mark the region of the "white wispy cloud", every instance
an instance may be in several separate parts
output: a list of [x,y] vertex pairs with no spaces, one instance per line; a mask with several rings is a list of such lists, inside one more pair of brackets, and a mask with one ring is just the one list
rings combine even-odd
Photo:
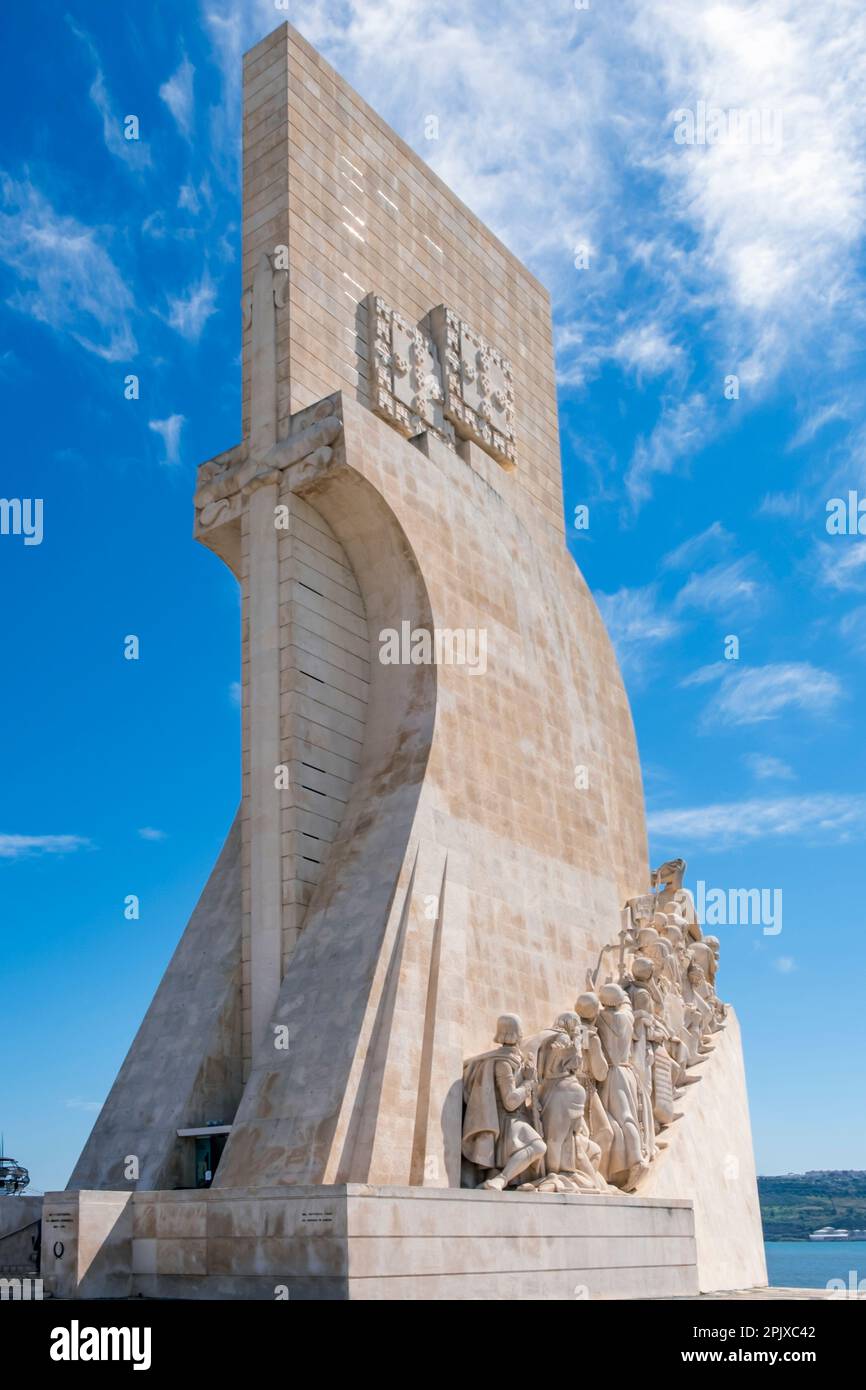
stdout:
[[159,95],[170,111],[182,135],[187,139],[191,138],[194,114],[194,79],[195,69],[185,55],[178,67],[169,79],[160,86]]
[[741,610],[753,604],[763,596],[763,588],[754,576],[754,560],[750,557],[744,557],[728,563],[720,563],[701,573],[692,575],[677,595],[676,606],[680,609],[691,607],[725,616],[733,609]]
[[242,687],[240,682],[234,680],[229,687],[229,699],[231,704],[240,708],[242,701]]
[[0,858],[14,859],[46,854],[66,854],[90,846],[90,841],[83,837],[72,835],[40,835],[0,834]]
[[804,505],[800,493],[783,493],[767,494],[762,500],[756,512],[756,516],[778,519],[792,519],[799,518],[804,513]]
[[610,356],[635,373],[639,378],[654,377],[678,368],[682,364],[683,348],[673,340],[668,330],[657,323],[636,324],[623,332],[611,347]]
[[633,507],[638,508],[651,497],[655,476],[665,476],[680,470],[682,465],[701,451],[714,429],[714,418],[703,395],[697,393],[682,399],[669,401],[663,406],[656,424],[648,435],[639,438],[625,476],[626,491]]
[[788,449],[792,451],[812,443],[825,427],[837,420],[848,419],[851,415],[853,404],[846,399],[838,398],[814,410],[814,411],[803,420],[789,444]]
[[177,296],[168,296],[168,314],[164,315],[165,321],[185,338],[191,341],[197,341],[200,336],[207,321],[216,311],[217,290],[206,267],[199,281],[189,286],[185,292]]
[[149,167],[151,163],[150,150],[139,134],[137,138],[127,138],[124,132],[124,119],[113,109],[107,92],[103,73],[98,71],[91,86],[89,94],[102,119],[104,141],[110,153],[132,168],[138,170]]
[[847,648],[859,655],[866,654],[866,606],[859,606],[843,616],[839,625],[840,634]]
[[679,685],[683,688],[708,684],[725,676],[729,671],[729,664],[720,660],[700,667],[680,680]]
[[213,58],[221,72],[222,86],[218,102],[210,106],[202,121],[207,124],[212,165],[222,182],[229,186],[238,186],[240,179],[240,153],[237,137],[241,122],[242,54],[257,41],[272,31],[280,17],[269,0],[250,0],[243,6],[237,5],[236,0],[202,0],[201,9],[203,27],[210,40]]
[[148,422],[149,428],[163,439],[165,455],[163,462],[169,465],[176,465],[180,459],[180,439],[182,427],[185,422],[185,416],[176,413],[163,420],[152,420]]
[[750,798],[735,802],[710,804],[651,811],[647,818],[650,834],[668,843],[707,848],[724,849],[761,840],[788,839],[816,843],[846,843],[862,836],[866,827],[866,795],[825,793],[777,798]]
[[784,712],[795,710],[817,716],[830,713],[844,696],[844,689],[838,678],[830,672],[805,662],[768,664],[760,667],[741,667],[736,663],[719,662],[694,672],[679,683],[684,687],[705,684],[714,679],[719,679],[719,687],[702,715],[703,726],[709,729],[720,724],[734,726],[757,724],[777,718]]
[[688,569],[711,553],[729,550],[734,538],[719,521],[715,521],[701,532],[685,540],[662,557],[661,564],[662,569]]
[[596,593],[595,597],[622,669],[627,674],[638,677],[644,674],[660,646],[675,637],[680,629],[679,623],[660,603],[657,586],[650,585],[643,588],[631,589],[624,588],[613,594]]
[[685,7],[677,0],[660,0],[650,9],[638,5],[635,26],[647,48],[655,54],[671,107],[693,107],[699,98],[725,109],[736,108],[779,113],[784,137],[771,146],[723,143],[712,147],[668,147],[655,164],[664,173],[667,210],[687,223],[698,239],[691,260],[722,312],[722,325],[730,344],[745,344],[743,380],[756,383],[771,378],[833,319],[859,310],[856,259],[863,221],[866,165],[862,135],[850,118],[850,103],[860,83],[866,45],[865,13],[851,0],[841,0],[831,14],[805,0],[735,0],[703,7]]
[[89,1113],[98,1113],[102,1108],[103,1102],[75,1098],[71,1098],[66,1100],[65,1104],[68,1109],[83,1111]]
[[818,578],[822,584],[834,590],[851,592],[866,589],[866,537],[839,535],[817,546]]
[[77,219],[57,212],[42,192],[28,180],[17,182],[0,172],[0,192],[3,209],[0,213],[0,258],[15,274],[20,282],[6,301],[11,307],[69,336],[88,350],[108,361],[128,360],[136,354],[137,346],[131,325],[134,303],[126,279],[113,261],[96,228],[86,226]]
[[178,208],[186,210],[195,215],[199,212],[200,206],[198,195],[195,188],[190,184],[183,184],[180,189],[178,199]]
[[794,958],[785,954],[775,959],[773,963],[773,968],[780,973],[785,974],[793,973],[797,968]]
[[166,832],[156,828],[150,827],[143,827],[138,830],[139,837],[146,841],[157,842],[165,840],[167,837]]
[[110,153],[134,170],[141,170],[150,166],[151,158],[147,144],[140,139],[127,139],[124,133],[124,117],[135,113],[121,113],[114,107],[109,94],[99,53],[91,37],[67,15],[67,22],[71,30],[86,48],[95,68],[95,73],[89,92],[90,99],[101,117],[105,144]]
[[787,780],[796,780],[796,775],[791,767],[783,760],[773,755],[756,753],[752,753],[744,756],[743,760],[758,781]]

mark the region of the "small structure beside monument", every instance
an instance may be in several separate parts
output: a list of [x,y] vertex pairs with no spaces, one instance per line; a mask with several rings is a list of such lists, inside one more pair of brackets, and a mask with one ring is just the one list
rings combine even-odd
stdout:
[[30,1183],[30,1175],[26,1168],[4,1152],[5,1146],[2,1135],[0,1137],[0,1196],[17,1196],[25,1191]]
[[0,1134],[0,1282],[0,1298],[29,1297],[29,1282],[38,1274],[40,1258],[42,1197],[25,1194],[30,1182],[29,1170],[5,1152],[5,1138]]
[[565,546],[550,312],[546,291],[288,24],[246,55],[244,91],[243,440],[198,470],[194,536],[229,565],[241,585],[243,795],[238,817],[65,1191],[45,1196],[41,1254],[46,1290],[65,1296],[366,1298],[663,1297],[767,1282],[737,1020],[716,993],[717,942],[702,933],[677,860],[650,875],[639,764],[627,696],[598,609]]

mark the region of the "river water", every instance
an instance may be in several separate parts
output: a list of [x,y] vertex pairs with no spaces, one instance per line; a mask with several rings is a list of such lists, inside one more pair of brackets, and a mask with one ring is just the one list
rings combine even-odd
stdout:
[[866,1291],[866,1241],[815,1242],[807,1240],[765,1242],[769,1285],[779,1287],[827,1288],[829,1279],[842,1280],[846,1290],[856,1288],[862,1280],[861,1290]]

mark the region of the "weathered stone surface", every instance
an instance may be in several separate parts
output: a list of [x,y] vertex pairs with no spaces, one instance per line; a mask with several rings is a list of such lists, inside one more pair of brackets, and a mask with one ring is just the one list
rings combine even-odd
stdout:
[[641,1195],[663,1197],[675,1194],[693,1199],[701,1289],[706,1291],[761,1286],[768,1281],[739,1026],[734,1010],[729,1010],[725,1029],[716,1035],[712,1056],[701,1069],[701,1084],[689,1088],[676,1105],[684,1116],[668,1133],[670,1146],[660,1154],[640,1188]]
[[[61,1261],[44,1251],[47,1293],[61,1296],[182,1298],[384,1300],[399,1298],[445,1300],[659,1298],[696,1295],[698,1288],[691,1203],[616,1196],[547,1198],[517,1193],[505,1203],[492,1193],[422,1188],[377,1188],[360,1185],[336,1185],[329,1188],[300,1186],[275,1192],[137,1193],[74,1193],[75,1233]],[[138,1212],[155,1206],[157,1236],[138,1235]],[[102,1238],[98,1261],[81,1253],[98,1231]],[[197,1234],[173,1234],[188,1226]]]

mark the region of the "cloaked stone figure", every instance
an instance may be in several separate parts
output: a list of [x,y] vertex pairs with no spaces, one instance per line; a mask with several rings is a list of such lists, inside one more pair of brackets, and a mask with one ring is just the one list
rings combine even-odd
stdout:
[[[648,958],[637,956],[632,960],[629,976],[622,982],[629,997],[634,1017],[634,1038],[633,1059],[651,1108],[653,1124],[656,1131],[670,1124],[678,1117],[674,1109],[674,1061],[667,1049],[669,1044],[674,1041],[662,1018],[663,999],[654,979],[654,962]],[[645,1118],[644,1128],[649,1124]]]
[[609,1158],[614,1139],[614,1131],[606,1112],[600,1094],[600,1087],[607,1077],[609,1068],[598,1032],[597,1021],[601,1006],[598,996],[592,991],[581,994],[576,1000],[575,1009],[581,1021],[581,1052],[577,1075],[586,1092],[587,1098],[585,1114],[590,1137],[600,1148],[599,1172],[606,1180],[609,1175]]
[[691,948],[692,965],[700,970],[702,977],[694,974],[695,990],[709,1005],[712,1011],[712,1020],[709,1031],[717,1031],[725,1025],[726,1005],[719,999],[715,989],[715,982],[717,970],[719,942],[715,936],[708,936],[693,944]]
[[666,1008],[669,1020],[685,1046],[690,1067],[696,1065],[706,1049],[702,1039],[711,1013],[704,1000],[694,993],[689,978],[689,969],[691,965],[690,951],[686,946],[682,927],[676,913],[657,914],[658,918],[666,917],[660,929],[669,947],[668,966],[674,985],[666,1000]]
[[625,991],[618,984],[608,983],[601,986],[599,996],[602,1007],[598,1017],[599,1036],[608,1066],[608,1074],[601,1088],[601,1099],[612,1127],[614,1137],[608,1163],[610,1183],[630,1190],[649,1164],[653,1148],[646,1142],[642,1122],[644,1105],[639,1081],[632,1059],[634,1032],[634,1017]]
[[547,1148],[541,1133],[534,1093],[537,1077],[535,1064],[521,1052],[522,1024],[517,1015],[503,1015],[498,1019],[495,1037],[496,1048],[471,1059],[465,1064],[463,1076],[464,1110],[462,1149],[464,1158],[482,1176],[481,1187],[501,1191],[523,1174],[542,1176],[538,1170]]
[[543,1134],[547,1149],[545,1157],[546,1177],[534,1185],[538,1191],[610,1191],[599,1171],[602,1150],[592,1139],[586,1121],[587,1093],[578,1074],[582,1059],[582,1037],[581,1020],[576,1012],[565,1012],[557,1017],[553,1028],[542,1035],[537,1053],[538,1083],[538,1104]]

